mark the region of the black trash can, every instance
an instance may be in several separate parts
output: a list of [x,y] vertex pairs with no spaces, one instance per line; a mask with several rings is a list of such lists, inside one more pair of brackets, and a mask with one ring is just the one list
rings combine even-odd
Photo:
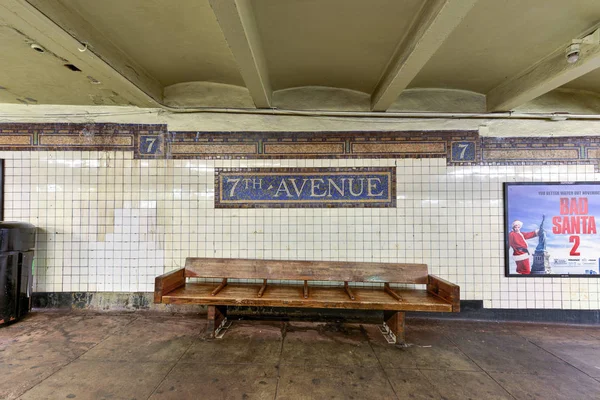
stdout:
[[0,222],[0,327],[17,320],[27,314],[31,308],[31,297],[33,277],[32,270],[34,254],[36,227],[28,223],[10,222]]

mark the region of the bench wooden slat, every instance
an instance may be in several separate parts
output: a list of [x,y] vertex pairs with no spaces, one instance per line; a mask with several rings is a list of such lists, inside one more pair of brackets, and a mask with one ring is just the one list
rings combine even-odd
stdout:
[[232,259],[208,258],[186,258],[186,277],[215,278],[262,279],[279,280],[340,281],[356,282],[428,284],[427,264],[381,263],[359,262],[278,260]]
[[228,278],[224,278],[220,284],[220,285],[215,288],[211,293],[212,296],[216,296],[223,288],[227,286],[228,282]]
[[385,283],[384,286],[384,291],[397,301],[402,301],[402,299],[400,295],[399,295],[390,287],[388,283]]
[[331,287],[321,286],[310,286],[310,299],[303,299],[303,285],[271,285],[262,297],[256,297],[256,293],[261,288],[260,284],[230,284],[221,290],[218,297],[210,296],[215,284],[205,283],[187,283],[186,286],[175,290],[162,298],[162,303],[183,304],[199,304],[234,306],[257,306],[321,308],[356,309],[447,312],[452,311],[452,304],[424,290],[397,290],[396,292],[402,297],[402,301],[395,300],[380,288],[352,288],[356,300],[351,300],[342,286]]

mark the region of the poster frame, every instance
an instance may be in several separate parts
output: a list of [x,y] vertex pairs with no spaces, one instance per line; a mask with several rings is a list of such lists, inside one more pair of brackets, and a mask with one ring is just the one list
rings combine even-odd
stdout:
[[600,274],[526,274],[510,273],[510,256],[511,248],[509,245],[509,232],[513,229],[510,227],[509,214],[509,205],[508,190],[510,186],[532,186],[555,185],[570,187],[570,190],[574,190],[579,185],[592,185],[597,186],[600,192],[600,181],[569,181],[555,182],[537,181],[535,182],[504,182],[503,187],[504,228],[503,233],[505,267],[504,276],[510,278],[596,278],[600,278]]

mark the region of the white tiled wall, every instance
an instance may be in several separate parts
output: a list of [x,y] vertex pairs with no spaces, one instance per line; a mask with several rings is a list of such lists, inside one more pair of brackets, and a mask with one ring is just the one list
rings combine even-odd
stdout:
[[[532,279],[504,278],[502,181],[600,181],[592,166],[446,167],[444,159],[398,160],[280,160],[258,161],[133,160],[133,153],[111,152],[0,152],[0,157],[5,159],[5,219],[30,222],[39,227],[34,291],[108,291],[119,292],[152,291],[154,276],[181,266],[187,256],[235,257],[284,259],[424,262],[430,266],[430,271],[460,285],[462,299],[483,300],[486,307],[503,308],[539,308],[598,309],[600,281],[596,279],[530,278]],[[214,167],[309,167],[386,166],[397,165],[397,209],[343,208],[331,209],[214,209]]]

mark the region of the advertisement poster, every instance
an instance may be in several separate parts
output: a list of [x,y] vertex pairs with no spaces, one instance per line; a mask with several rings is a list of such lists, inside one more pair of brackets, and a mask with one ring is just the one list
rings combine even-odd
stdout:
[[506,276],[600,277],[600,239],[598,235],[597,224],[600,218],[600,182],[577,182],[573,183],[504,183]]

